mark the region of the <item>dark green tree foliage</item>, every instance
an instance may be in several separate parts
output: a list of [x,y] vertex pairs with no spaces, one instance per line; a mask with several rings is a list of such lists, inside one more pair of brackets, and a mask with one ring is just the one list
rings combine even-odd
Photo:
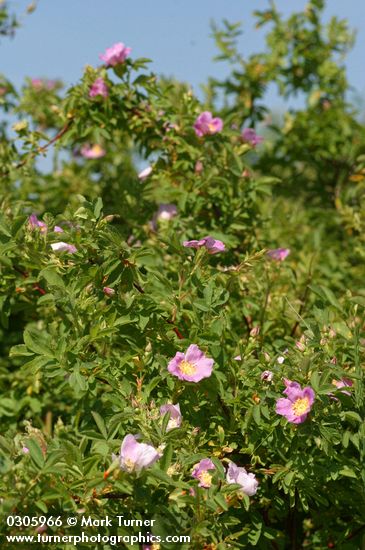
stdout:
[[[221,59],[232,63],[231,75],[223,82],[212,79],[206,85],[206,105],[202,105],[186,85],[149,73],[147,60],[130,57],[114,67],[87,67],[78,84],[66,91],[60,82],[27,79],[19,91],[2,75],[0,82],[0,107],[4,114],[0,145],[1,204],[0,225],[0,416],[0,495],[3,516],[72,516],[154,518],[153,535],[190,535],[191,544],[161,543],[161,548],[215,549],[362,548],[365,528],[364,334],[364,201],[365,181],[364,130],[350,101],[343,60],[354,39],[345,22],[333,18],[326,26],[320,21],[324,2],[314,1],[285,21],[274,7],[256,14],[258,26],[269,25],[265,52],[244,59],[237,48],[238,25],[226,22],[214,31]],[[114,459],[126,434],[141,434],[141,441],[159,449],[162,458],[138,474],[121,470]],[[214,362],[212,375],[196,383],[177,379],[166,368],[173,357],[195,343]],[[286,379],[315,390],[314,404],[304,421],[294,424],[276,412],[276,401],[283,396]],[[285,99],[300,93],[304,107],[287,112],[277,124],[270,123],[264,90],[274,82]],[[228,483],[226,471],[230,461],[254,474],[259,484],[257,492],[249,497],[240,485]],[[224,130],[198,137],[193,127],[198,116],[207,109],[224,120]],[[215,463],[210,487],[201,487],[191,474],[195,464],[206,457]],[[182,246],[185,240],[201,240],[209,235],[225,244],[225,251],[215,254]],[[172,430],[158,409],[166,403],[180,404],[182,425]],[[90,534],[132,535],[141,528],[105,527],[83,529]],[[257,147],[243,137],[240,130],[258,125],[266,141]],[[5,535],[35,533],[35,526],[14,527],[1,522],[2,544],[6,547]],[[49,525],[46,534],[80,534],[80,527]],[[108,88],[108,96],[90,97],[90,90],[99,77]],[[281,248],[292,251],[286,258],[273,259],[266,251]],[[5,7],[1,7],[1,32],[10,25]],[[153,168],[145,178],[137,174],[149,165]],[[112,548],[102,542],[94,548]]]

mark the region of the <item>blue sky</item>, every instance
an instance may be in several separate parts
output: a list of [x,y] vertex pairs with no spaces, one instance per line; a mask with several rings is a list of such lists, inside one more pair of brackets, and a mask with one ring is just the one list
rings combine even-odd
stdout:
[[[226,73],[226,67],[221,63],[214,63],[212,59],[216,52],[210,29],[210,20],[220,21],[225,18],[232,22],[243,21],[244,33],[240,41],[242,52],[248,54],[263,49],[263,33],[254,28],[254,21],[251,14],[254,9],[266,9],[269,0],[146,0],[106,0],[102,1],[88,0],[39,0],[36,12],[23,18],[23,25],[13,40],[3,39],[0,45],[1,59],[0,70],[17,85],[21,83],[24,76],[56,78],[60,77],[67,83],[76,83],[86,64],[99,65],[98,55],[115,42],[122,41],[133,49],[132,56],[153,58],[153,71],[190,82],[196,92],[209,75],[222,76]],[[326,18],[332,15],[349,18],[350,26],[357,30],[357,43],[347,62],[349,81],[363,97],[365,90],[364,53],[365,49],[365,3],[361,0],[327,0]],[[307,2],[301,0],[276,0],[279,10],[286,13],[303,8]],[[13,0],[12,3],[17,12],[24,12],[30,0]],[[279,101],[271,91],[269,97],[272,108]]]

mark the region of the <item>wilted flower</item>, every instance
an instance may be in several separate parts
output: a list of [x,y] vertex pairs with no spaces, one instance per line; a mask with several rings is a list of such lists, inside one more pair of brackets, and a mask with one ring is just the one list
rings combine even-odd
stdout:
[[229,484],[238,484],[241,486],[244,493],[249,496],[253,496],[257,491],[258,485],[258,481],[253,473],[249,473],[242,467],[238,467],[234,462],[230,462],[227,470],[226,479]]
[[273,372],[269,370],[265,370],[261,375],[261,380],[271,382],[273,380],[273,376],[274,376]]
[[91,146],[90,146],[86,144],[81,148],[80,154],[85,158],[90,159],[97,159],[103,157],[106,153],[106,152],[99,144],[95,144]]
[[150,166],[148,166],[140,172],[139,171],[138,178],[142,181],[144,181],[152,172],[152,167]]
[[59,233],[64,232],[64,231],[61,227],[56,225],[53,230],[54,232]]
[[284,379],[286,387],[283,393],[287,395],[287,398],[279,398],[276,403],[276,413],[285,416],[289,422],[297,424],[304,422],[306,420],[307,416],[311,409],[315,398],[315,393],[311,387],[306,387],[302,389],[299,383]]
[[131,52],[131,48],[127,47],[121,42],[115,44],[109,48],[107,48],[104,54],[99,54],[99,58],[103,61],[109,66],[115,66],[124,62],[127,57]]
[[205,111],[200,114],[197,118],[193,126],[196,134],[199,138],[205,135],[212,135],[219,132],[223,130],[223,122],[221,118],[217,117],[213,117],[211,112]]
[[209,254],[214,254],[225,251],[225,246],[223,242],[219,240],[214,239],[213,237],[207,236],[200,240],[196,240],[186,241],[183,242],[183,246],[189,248],[194,248],[199,249],[197,248],[205,247]]
[[160,407],[160,413],[163,417],[166,413],[170,413],[170,417],[167,426],[167,431],[181,426],[182,418],[182,417],[179,404],[174,405],[172,404],[166,404]]
[[128,472],[138,472],[145,468],[147,468],[156,462],[161,456],[153,446],[143,443],[139,443],[134,435],[128,434],[123,440],[121,447],[119,458],[119,464],[121,469]]
[[39,220],[35,214],[33,214],[29,216],[28,221],[30,228],[33,229],[38,227],[41,233],[42,232],[43,233],[47,231],[48,228],[46,223]]
[[98,77],[91,86],[89,92],[89,97],[93,97],[102,96],[103,98],[107,98],[109,94],[107,85],[102,77]]
[[[353,382],[351,379],[347,378],[343,378],[340,380],[332,380],[332,384],[336,386],[337,390],[338,389],[345,387],[351,387],[353,386]],[[351,393],[347,391],[344,390],[340,392],[346,395],[351,396]]]
[[284,261],[286,258],[290,253],[290,249],[286,248],[277,248],[279,249],[274,249],[268,250],[267,255],[272,259],[278,261]]
[[77,248],[74,245],[63,242],[58,242],[56,243],[51,243],[51,247],[53,251],[58,252],[64,252],[73,253],[77,252]]
[[207,488],[211,487],[212,483],[212,475],[207,472],[210,470],[215,470],[216,468],[213,462],[209,459],[202,459],[200,462],[194,465],[192,473],[192,477],[193,477],[199,480],[199,487]]
[[234,357],[234,360],[239,361],[243,360],[242,359],[241,355],[238,355]]
[[245,128],[242,132],[241,136],[244,141],[249,143],[254,147],[264,141],[263,137],[257,134],[253,128]]
[[103,290],[104,294],[108,295],[109,296],[114,296],[115,294],[115,290],[113,288],[109,287],[103,287]]
[[169,372],[180,379],[192,382],[198,382],[204,378],[211,376],[214,360],[206,357],[196,344],[191,344],[188,348],[185,354],[181,352],[177,352],[174,358],[169,361],[168,368]]

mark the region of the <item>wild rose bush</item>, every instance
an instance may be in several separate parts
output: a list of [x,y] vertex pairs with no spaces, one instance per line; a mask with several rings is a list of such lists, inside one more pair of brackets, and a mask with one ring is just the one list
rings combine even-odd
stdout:
[[[74,87],[64,90],[61,83],[29,77],[20,91],[1,76],[0,107],[18,121],[3,122],[0,142],[2,190],[0,228],[1,302],[1,502],[3,514],[154,518],[153,536],[190,535],[192,549],[278,548],[360,548],[364,538],[365,456],[363,363],[365,290],[363,277],[364,129],[345,97],[347,86],[343,67],[336,56],[347,51],[352,39],[344,21],[331,20],[326,30],[321,23],[322,1],[312,0],[303,13],[293,15],[288,25],[274,9],[257,14],[259,24],[271,23],[266,52],[244,60],[235,49],[238,26],[227,24],[214,32],[222,57],[236,65],[225,82],[211,80],[206,86],[206,101],[202,104],[184,84],[160,79],[148,71],[148,60],[133,58],[133,49],[120,42],[105,49]],[[306,107],[286,114],[282,124],[268,122],[262,94],[270,82],[276,83],[285,98],[300,90],[306,95]],[[80,528],[47,527],[47,534],[79,534]],[[45,153],[53,160],[48,170],[39,160]],[[139,533],[140,527],[123,528],[117,534]],[[98,527],[100,534],[116,534],[115,528]],[[20,531],[2,524],[2,535]],[[35,528],[23,527],[21,533],[35,533]],[[176,544],[162,544],[160,548],[177,548]]]

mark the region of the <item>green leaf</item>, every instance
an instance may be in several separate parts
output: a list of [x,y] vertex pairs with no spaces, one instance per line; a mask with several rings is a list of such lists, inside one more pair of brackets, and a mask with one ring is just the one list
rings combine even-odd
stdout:
[[40,271],[39,276],[44,278],[47,282],[49,285],[64,289],[65,288],[65,284],[62,278],[57,272],[54,268],[48,267]]
[[91,411],[91,413],[101,433],[104,437],[106,439],[108,439],[108,435],[104,420],[103,419],[98,412],[94,411]]
[[44,465],[44,457],[41,449],[37,441],[33,438],[26,440],[26,445],[29,449],[29,453],[32,459],[36,466],[40,469],[42,469]]

